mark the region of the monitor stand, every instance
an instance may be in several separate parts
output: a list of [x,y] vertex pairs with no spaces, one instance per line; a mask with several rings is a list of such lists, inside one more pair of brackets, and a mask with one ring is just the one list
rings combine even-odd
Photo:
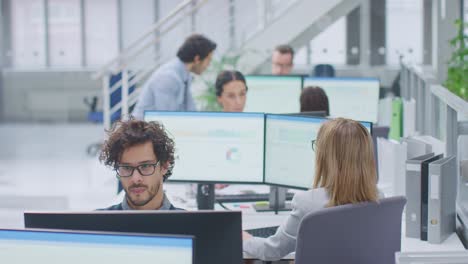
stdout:
[[290,204],[286,204],[286,198],[287,188],[278,187],[274,186],[270,186],[269,204],[255,204],[253,205],[254,209],[258,212],[262,212],[275,211],[275,215],[276,213],[277,215],[278,211],[291,211],[291,206]]
[[215,197],[215,191],[214,184],[203,184],[199,183],[201,184],[197,184],[197,197],[196,197],[198,209],[201,210],[212,210],[214,209]]

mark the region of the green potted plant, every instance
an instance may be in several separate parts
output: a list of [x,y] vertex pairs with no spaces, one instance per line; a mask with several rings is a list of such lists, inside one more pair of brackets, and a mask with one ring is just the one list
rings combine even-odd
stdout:
[[455,49],[448,63],[448,70],[447,79],[444,84],[451,92],[468,101],[468,59],[467,61],[468,53],[468,35],[464,32],[464,28],[468,26],[468,23],[465,23],[461,20],[456,20],[455,24],[457,27],[457,34],[454,38],[450,40],[450,45]]

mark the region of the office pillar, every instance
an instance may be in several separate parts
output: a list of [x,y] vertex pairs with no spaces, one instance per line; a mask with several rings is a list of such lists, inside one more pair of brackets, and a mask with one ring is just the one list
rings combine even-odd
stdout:
[[50,67],[50,54],[49,35],[49,4],[48,0],[43,0],[44,10],[44,22],[45,42],[45,64],[47,68]]
[[[155,57],[159,59],[161,50],[160,39],[159,40],[160,35],[160,31],[158,30],[156,31],[155,31],[154,35],[157,40],[157,41],[155,44]],[[154,0],[154,23],[157,23],[160,19],[161,16],[160,11],[160,1],[158,0]]]
[[0,64],[2,68],[11,67],[12,65],[12,48],[11,43],[12,45],[11,18],[11,0],[1,0],[0,10],[1,17],[0,21],[1,25],[0,30],[1,30],[0,35],[0,52],[2,53],[0,57]]
[[[190,19],[191,17],[191,33],[192,33],[196,32],[196,15],[197,11],[193,11],[191,14]],[[191,3],[191,7],[190,7],[192,11],[196,6],[197,4],[197,0],[192,0]]]
[[228,0],[229,10],[229,49],[232,50],[236,50],[237,46],[236,35],[236,1],[234,0]]
[[360,52],[361,54],[360,37],[361,34],[360,29],[360,7],[353,9],[347,16],[346,19],[347,23],[346,24],[346,65],[358,65],[360,62]]
[[449,60],[454,49],[450,46],[449,41],[456,36],[457,32],[456,26],[454,25],[455,19],[462,19],[461,12],[462,7],[461,5],[461,1],[457,0],[440,0],[432,2],[432,26],[433,30],[432,39],[432,64],[438,82],[443,84],[447,77],[448,66],[446,62]]
[[367,66],[370,62],[370,22],[371,24],[370,15],[370,0],[363,0],[360,9],[360,50],[359,54],[360,56],[360,65]]
[[87,65],[87,59],[86,61],[87,56],[86,37],[86,29],[85,22],[86,18],[85,5],[85,0],[80,0],[80,20],[81,40],[81,46],[82,50],[81,57],[81,65],[82,67],[86,67]]
[[0,60],[0,66],[2,70],[0,76],[0,122],[5,120],[4,112],[5,102],[4,92],[3,71],[4,68],[11,67],[12,63],[11,38],[12,40],[11,23],[11,0],[2,0],[0,3],[0,53],[1,51]]
[[371,0],[370,3],[370,65],[384,65],[386,62],[386,0]]
[[422,31],[423,35],[423,64],[428,65],[432,64],[432,12],[432,8],[433,0],[423,0],[423,27]]
[[124,45],[123,34],[123,5],[122,1],[124,0],[117,0],[117,9],[118,33],[118,49],[120,54],[123,50]]

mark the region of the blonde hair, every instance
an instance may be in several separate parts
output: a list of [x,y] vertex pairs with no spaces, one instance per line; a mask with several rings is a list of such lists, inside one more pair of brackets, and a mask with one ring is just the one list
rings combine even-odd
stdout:
[[315,178],[313,188],[326,188],[330,198],[329,207],[352,203],[356,203],[370,201],[377,201],[378,197],[376,171],[372,139],[366,128],[358,122],[351,120],[342,118],[338,118],[324,123],[319,130],[317,137]]

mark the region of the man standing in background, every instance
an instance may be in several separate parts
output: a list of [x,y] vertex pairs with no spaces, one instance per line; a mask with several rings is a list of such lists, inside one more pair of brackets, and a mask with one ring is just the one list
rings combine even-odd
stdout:
[[159,68],[146,82],[143,87],[138,100],[132,114],[137,119],[143,119],[144,110],[192,111],[196,111],[195,104],[191,91],[191,86],[192,78],[190,72],[199,75],[203,73],[209,65],[213,56],[213,52],[216,48],[216,43],[202,35],[198,34],[193,34],[187,38],[177,52],[177,57]]

